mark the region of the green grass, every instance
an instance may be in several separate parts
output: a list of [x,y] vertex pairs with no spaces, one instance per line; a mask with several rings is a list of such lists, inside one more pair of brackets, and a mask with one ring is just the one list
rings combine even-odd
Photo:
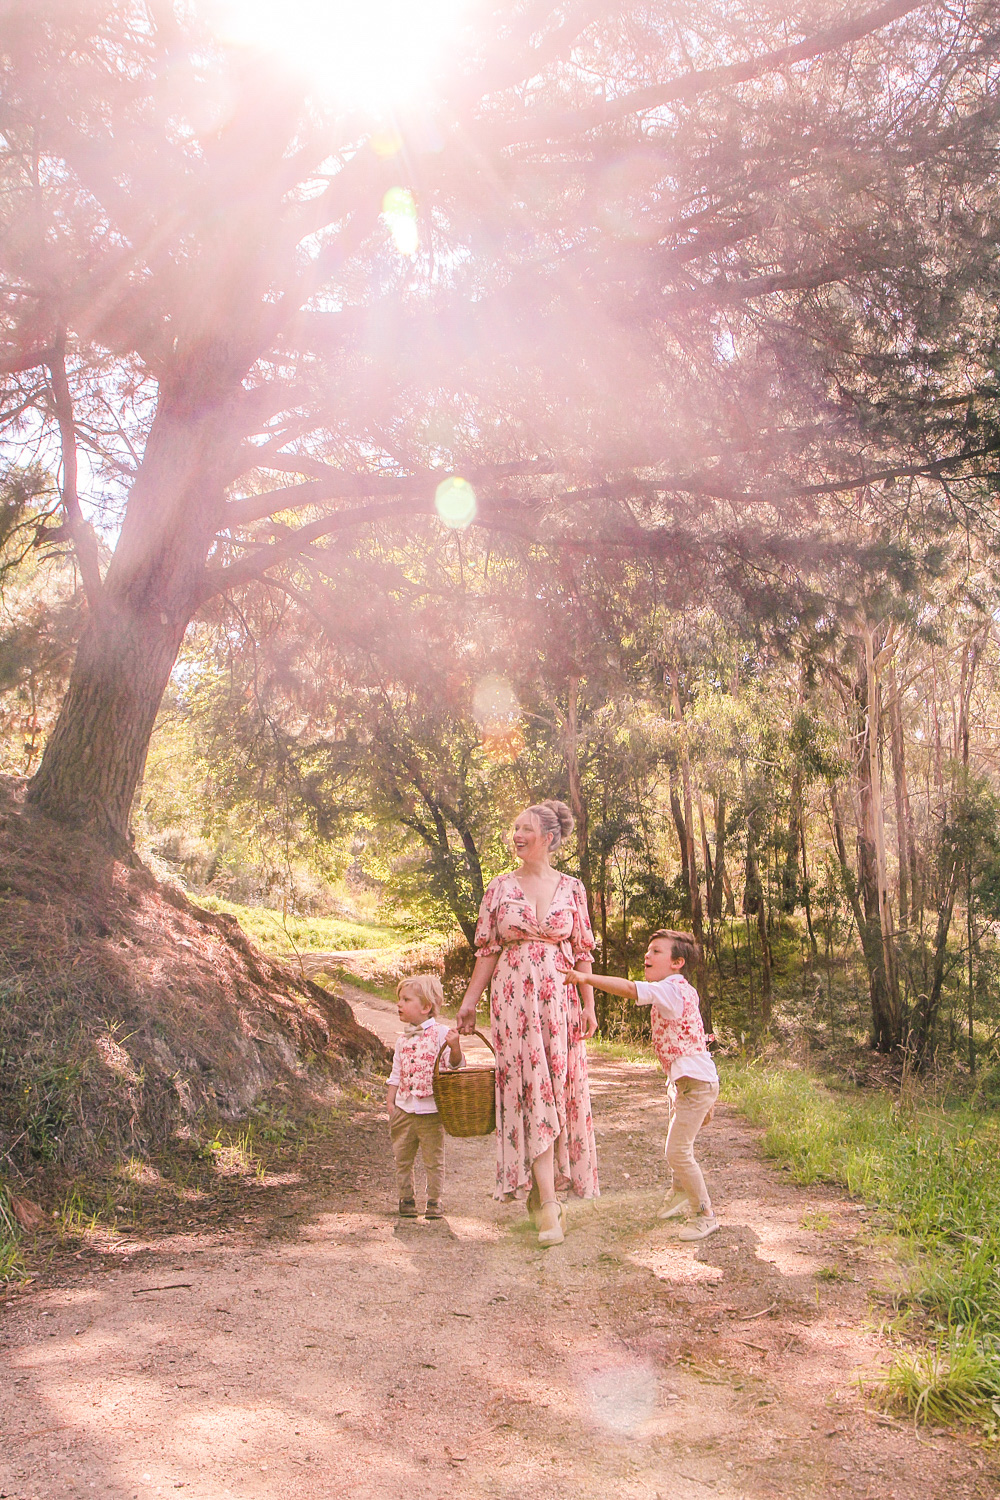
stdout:
[[20,1229],[14,1214],[9,1190],[0,1181],[0,1285],[17,1277],[23,1272],[23,1264],[19,1251]]
[[589,1056],[606,1058],[629,1062],[656,1063],[656,1057],[651,1043],[640,1039],[609,1040],[599,1036],[587,1041],[587,1051]]
[[246,933],[266,951],[285,954],[301,951],[336,951],[392,947],[406,941],[406,934],[400,929],[381,924],[357,922],[335,918],[290,916],[284,919],[281,912],[263,907],[247,907],[212,896],[199,898],[199,903],[208,910],[227,913],[235,916]]
[[880,1221],[893,1233],[911,1275],[908,1294],[900,1299],[905,1331],[924,1340],[922,1349],[902,1352],[890,1371],[885,1388],[920,1420],[977,1419],[992,1431],[997,1423],[1000,1404],[1000,1125],[994,1115],[981,1113],[964,1104],[947,1108],[933,1104],[903,1107],[887,1096],[837,1088],[800,1069],[766,1064],[723,1064],[723,1096],[764,1129],[763,1150],[803,1186],[819,1181],[841,1184],[880,1213]]

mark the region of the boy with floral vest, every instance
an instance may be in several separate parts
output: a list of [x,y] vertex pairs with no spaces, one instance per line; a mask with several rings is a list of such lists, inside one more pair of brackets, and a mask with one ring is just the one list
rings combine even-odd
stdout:
[[703,1175],[694,1155],[694,1142],[701,1128],[711,1116],[719,1091],[718,1072],[707,1048],[698,995],[682,973],[686,964],[694,965],[700,957],[700,947],[689,933],[663,929],[653,932],[644,960],[645,981],[636,982],[598,975],[587,975],[586,982],[603,991],[652,1007],[652,1030],[654,1049],[669,1080],[673,1106],[665,1153],[673,1176],[672,1187],[658,1213],[662,1219],[680,1218],[694,1210],[693,1220],[680,1230],[680,1240],[701,1240],[719,1228]]
[[435,975],[423,974],[405,978],[397,985],[397,1013],[405,1029],[396,1042],[387,1093],[390,1138],[396,1163],[400,1217],[417,1218],[413,1172],[417,1151],[421,1152],[427,1180],[426,1220],[441,1219],[443,1214],[441,1199],[444,1168],[444,1132],[433,1095],[433,1073],[435,1061],[444,1043],[449,1047],[442,1066],[460,1068],[464,1062],[459,1033],[438,1020],[437,1014],[444,997],[440,981]]

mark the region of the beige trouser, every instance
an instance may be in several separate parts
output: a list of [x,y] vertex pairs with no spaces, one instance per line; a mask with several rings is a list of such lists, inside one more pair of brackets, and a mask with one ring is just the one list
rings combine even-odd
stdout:
[[402,1199],[414,1199],[414,1163],[419,1149],[422,1157],[427,1179],[427,1199],[432,1202],[441,1200],[445,1154],[445,1136],[439,1113],[417,1114],[397,1108],[393,1110],[389,1124],[390,1137],[397,1171],[398,1196]]
[[711,1203],[703,1175],[694,1157],[694,1142],[719,1093],[719,1084],[682,1076],[669,1085],[672,1101],[672,1115],[665,1148],[666,1159],[672,1171],[674,1188],[685,1192],[693,1206],[711,1211]]

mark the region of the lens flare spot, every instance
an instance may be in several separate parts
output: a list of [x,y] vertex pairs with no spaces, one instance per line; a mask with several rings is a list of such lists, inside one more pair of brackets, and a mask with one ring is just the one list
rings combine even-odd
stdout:
[[419,242],[416,201],[412,192],[407,188],[393,187],[388,190],[382,201],[382,216],[389,230],[395,245],[400,254],[411,257],[417,253]]
[[520,704],[509,680],[498,676],[486,676],[476,684],[473,694],[473,715],[480,729],[481,746],[489,758],[500,764],[510,764],[517,760],[524,747],[524,736],[520,721]]
[[452,476],[438,484],[435,493],[435,506],[438,516],[445,525],[453,529],[462,530],[468,527],[474,519],[477,511],[477,501],[474,488],[469,482],[459,476]]
[[399,153],[403,147],[403,140],[399,132],[391,128],[384,128],[373,133],[371,140],[371,146],[376,155],[382,159],[387,159]]
[[506,678],[490,675],[480,679],[474,688],[473,697],[473,714],[480,728],[510,724],[519,717],[520,705],[512,685]]
[[638,1362],[633,1365],[620,1365],[593,1372],[583,1382],[584,1397],[592,1417],[605,1428],[620,1436],[634,1436],[654,1415],[657,1403],[657,1377],[654,1367]]

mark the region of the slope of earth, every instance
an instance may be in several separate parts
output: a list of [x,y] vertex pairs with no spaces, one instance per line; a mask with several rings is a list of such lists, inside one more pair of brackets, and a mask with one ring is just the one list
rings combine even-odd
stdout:
[[52,823],[22,805],[23,785],[0,780],[0,1157],[15,1186],[44,1197],[42,1177],[82,1163],[155,1151],[196,1116],[238,1119],[270,1088],[321,1090],[346,1062],[382,1057],[381,1043],[358,1026],[348,1004],[252,947],[233,918],[199,909],[172,887],[159,884],[145,868],[116,860],[100,843]]
[[[796,1189],[760,1160],[754,1131],[724,1108],[706,1136],[704,1157],[726,1227],[701,1245],[684,1245],[654,1214],[663,1185],[664,1090],[654,1068],[597,1059],[592,1071],[604,1193],[596,1205],[570,1204],[567,1242],[545,1253],[534,1244],[518,1207],[492,1202],[493,1141],[449,1142],[447,1220],[438,1224],[394,1218],[392,1163],[378,1095],[345,1094],[330,1131],[298,1170],[261,1181],[256,1212],[237,1225],[93,1244],[74,1266],[9,1299],[0,1326],[0,1493],[12,1500],[100,1495],[129,1500],[180,1493],[195,1500],[397,1500],[521,1500],[528,1494],[580,1500],[833,1496],[889,1500],[986,1500],[1000,1492],[995,1458],[966,1437],[921,1432],[868,1406],[855,1379],[884,1359],[868,1305],[887,1272],[864,1233],[861,1212],[836,1191]],[[385,1036],[392,1036],[391,1008],[358,992],[352,997]]]

